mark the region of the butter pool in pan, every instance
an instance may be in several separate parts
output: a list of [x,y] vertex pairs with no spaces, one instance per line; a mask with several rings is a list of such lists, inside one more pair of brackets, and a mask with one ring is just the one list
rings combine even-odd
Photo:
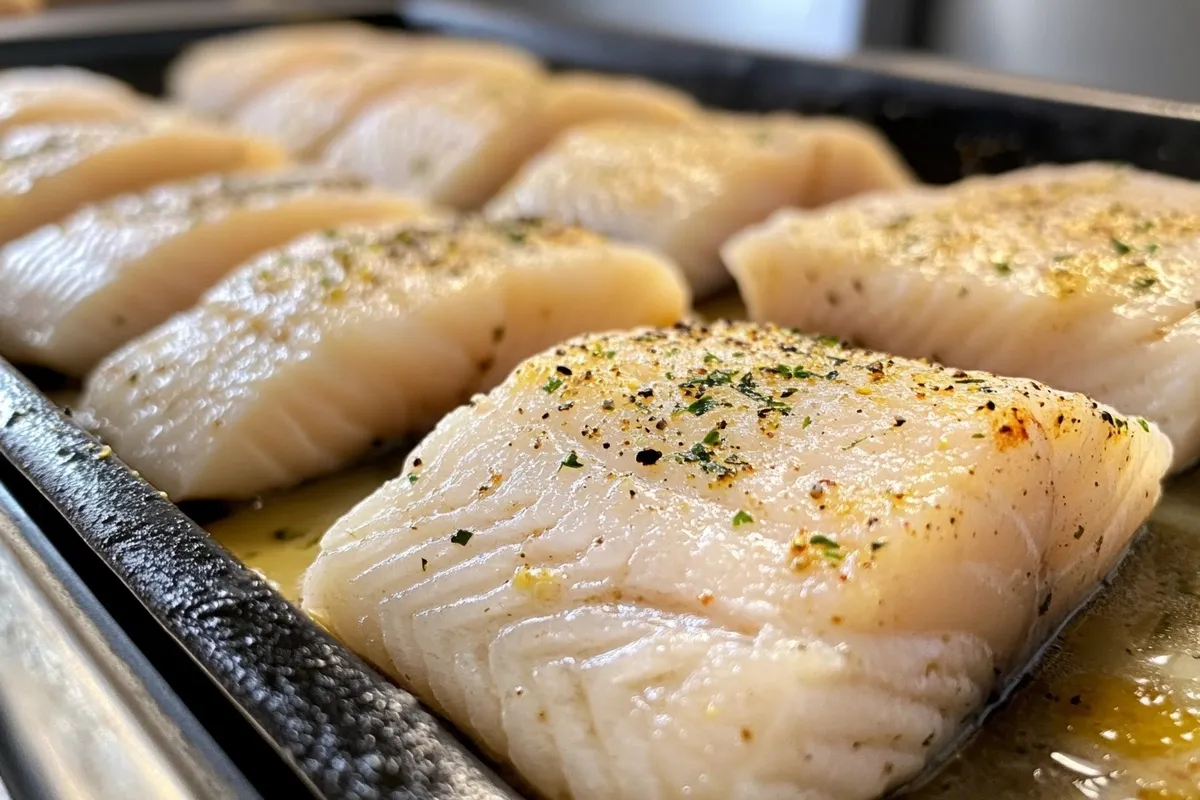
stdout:
[[[1145,533],[1136,543],[1108,587],[1067,628],[1010,700],[993,712],[984,725],[940,770],[909,794],[918,798],[1056,798],[1076,796],[1106,800],[1194,797],[1200,795],[1200,577],[1200,473],[1192,472],[1171,482]],[[319,538],[334,520],[400,470],[403,453],[396,451],[335,476],[239,506],[207,527],[233,554],[274,582],[286,597],[297,600],[301,573],[317,555]],[[735,299],[722,298],[701,309],[707,317],[738,317],[744,313]]]

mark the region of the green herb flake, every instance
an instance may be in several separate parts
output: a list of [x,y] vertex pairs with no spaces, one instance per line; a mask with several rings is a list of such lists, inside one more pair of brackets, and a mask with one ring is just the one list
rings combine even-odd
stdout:
[[604,357],[610,359],[614,358],[617,354],[615,350],[609,350],[604,352]]
[[1149,426],[1147,422],[1144,418],[1138,418],[1137,422],[1140,426],[1145,432],[1149,432],[1150,430]]
[[1151,243],[1144,248],[1146,253],[1151,254],[1157,253],[1159,249],[1159,245],[1155,243]]
[[693,415],[700,416],[712,410],[717,405],[717,401],[709,394],[704,394],[702,397],[687,406],[686,410]]
[[584,464],[578,459],[576,451],[572,450],[560,463],[560,469],[563,467],[574,469],[580,469]]
[[1006,261],[993,261],[992,265],[998,274],[1003,275],[1009,275],[1013,272],[1010,263]]
[[703,438],[703,443],[707,445],[717,445],[720,441],[719,429],[714,428]]
[[558,390],[563,385],[563,381],[559,378],[555,376],[551,376],[542,388],[546,393],[551,394]]
[[805,416],[801,424],[802,429],[805,429],[811,425],[812,421],[810,416]]
[[710,352],[706,352],[704,358],[704,363],[708,364],[716,362],[721,362],[720,358],[714,354]]
[[736,528],[746,524],[752,524],[754,521],[752,517],[743,510],[738,510],[732,519],[732,525]]
[[1070,259],[1073,257],[1073,254],[1056,254],[1052,260],[1056,263],[1060,263]]
[[840,562],[844,559],[845,555],[841,548],[840,544],[834,540],[822,534],[814,534],[809,537],[809,545],[820,549],[822,557],[834,562]]
[[470,531],[462,529],[458,529],[450,538],[450,541],[454,544],[462,546],[466,546],[474,535],[474,533]]
[[1132,283],[1134,288],[1139,291],[1144,291],[1155,285],[1157,282],[1157,278],[1153,277],[1138,277]]
[[827,336],[822,336],[817,339],[818,343],[828,347],[839,346],[841,342],[840,338],[835,335],[825,335]]
[[684,389],[729,385],[732,380],[732,372],[721,370],[714,370],[705,375],[693,377],[678,386]]
[[1081,539],[1085,532],[1084,526],[1080,525],[1074,533],[1073,536],[1074,539],[1077,540]]
[[982,433],[974,433],[976,434],[972,434],[972,438],[975,439],[979,439],[986,438],[986,435]]
[[414,484],[419,480],[419,475],[411,474],[406,477],[410,484]]
[[1114,251],[1119,255],[1125,255],[1131,252],[1132,248],[1126,243],[1115,237],[1110,237],[1110,243]]

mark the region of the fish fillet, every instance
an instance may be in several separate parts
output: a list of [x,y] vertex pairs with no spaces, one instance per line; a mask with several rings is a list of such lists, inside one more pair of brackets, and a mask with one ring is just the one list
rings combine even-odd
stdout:
[[257,94],[294,75],[335,65],[358,62],[374,54],[392,38],[358,23],[329,23],[323,24],[288,26],[245,32],[204,40],[188,49],[172,64],[166,79],[168,93],[175,100],[198,114],[217,118],[230,117]]
[[541,67],[532,56],[496,45],[430,39],[395,49],[370,60],[301,73],[256,97],[236,117],[237,124],[245,130],[275,139],[297,156],[313,158],[321,155],[333,138],[375,101],[406,86],[471,74],[486,74],[521,80],[539,75]]
[[483,204],[513,175],[524,162],[566,128],[597,119],[630,119],[668,123],[686,120],[694,107],[683,94],[647,82],[587,75],[571,75],[548,80],[480,75],[470,78],[426,83],[404,89],[374,105],[330,144],[325,158],[335,165],[363,174],[388,186],[453,207],[473,210]]
[[207,294],[200,304],[107,358],[87,380],[82,406],[117,453],[172,497],[244,498],[336,468],[366,451],[372,440],[422,431],[473,392],[497,384],[520,359],[575,332],[674,322],[686,313],[689,296],[673,265],[641,249],[610,243],[591,232],[530,221],[490,224],[472,219],[340,230],[311,236],[247,264]]
[[306,231],[342,223],[407,218],[421,213],[419,204],[369,190],[360,179],[314,168],[271,173],[212,175],[185,183],[165,185],[84,208],[60,223],[44,227],[0,249],[0,353],[10,360],[50,367],[70,375],[82,375],[108,353],[191,305],[227,272],[259,252],[284,243]]
[[[730,235],[779,209],[829,197],[838,189],[888,188],[907,181],[907,174],[891,150],[873,142],[866,146],[865,134],[849,123],[812,122],[781,115],[773,117],[715,118],[672,128],[643,123],[601,122],[571,130],[527,164],[486,208],[492,217],[545,216],[583,225],[614,237],[656,247],[682,266],[697,297],[709,296],[731,281],[720,260],[719,247]],[[837,156],[854,153],[844,160]]]
[[1155,504],[1172,447],[1155,426],[1030,381],[955,371],[744,322],[580,337],[523,363],[501,387],[448,415],[417,448],[403,475],[380,489],[332,527],[304,581],[302,604],[340,637],[452,721],[492,755],[510,763],[546,797],[645,800],[673,798],[848,800],[874,797],[916,774],[1097,585]]
[[848,202],[823,213],[786,212],[729,242],[724,254],[753,318],[843,336],[908,356],[927,356],[957,366],[1032,377],[1060,388],[1087,393],[1123,411],[1156,420],[1175,445],[1176,469],[1194,461],[1200,453],[1200,276],[1194,266],[1200,250],[1200,218],[1194,210],[1200,191],[1190,182],[1114,166],[1095,164],[1022,170],[997,178],[976,178],[946,189],[922,189]]
[[284,154],[274,145],[213,127],[176,118],[150,117],[134,122],[27,125],[0,134],[0,245],[70,213],[85,204],[159,183],[212,172],[271,167],[284,163]]
[[149,105],[127,86],[119,81],[97,73],[69,67],[19,68],[0,72],[0,133],[17,126],[44,123],[81,121],[132,120],[145,112]]

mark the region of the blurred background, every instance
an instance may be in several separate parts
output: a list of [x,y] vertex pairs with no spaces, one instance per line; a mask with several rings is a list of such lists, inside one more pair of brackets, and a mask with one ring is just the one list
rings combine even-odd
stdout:
[[17,46],[40,41],[48,48],[61,33],[114,37],[157,28],[231,27],[305,13],[385,14],[394,9],[507,8],[568,21],[586,21],[618,28],[630,28],[688,39],[807,55],[839,58],[865,50],[900,50],[950,58],[976,67],[1182,101],[1200,101],[1200,86],[1191,78],[1200,68],[1200,50],[1194,46],[1194,32],[1200,29],[1200,4],[1189,0],[843,0],[482,0],[466,3],[420,0],[392,2],[285,0],[104,0],[0,0],[0,63],[17,56]]

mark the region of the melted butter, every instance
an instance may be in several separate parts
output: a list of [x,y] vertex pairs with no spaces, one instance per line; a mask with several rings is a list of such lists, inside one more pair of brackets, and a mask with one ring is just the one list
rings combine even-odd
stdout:
[[238,559],[261,574],[289,600],[297,603],[303,573],[318,555],[321,536],[337,519],[399,472],[400,464],[397,459],[387,458],[330,477],[305,484],[295,489],[269,495],[253,503],[240,506],[232,514],[208,525],[209,532]]

